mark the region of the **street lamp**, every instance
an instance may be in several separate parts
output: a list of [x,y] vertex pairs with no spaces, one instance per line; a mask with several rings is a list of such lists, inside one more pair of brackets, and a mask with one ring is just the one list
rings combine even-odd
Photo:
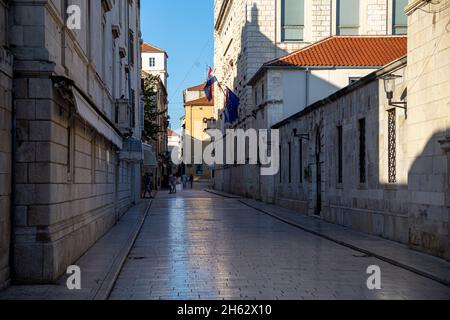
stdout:
[[387,97],[389,106],[393,106],[394,107],[404,109],[406,112],[407,106],[407,102],[405,101],[394,102],[392,101],[394,94],[395,87],[395,83],[396,79],[403,77],[399,75],[389,74],[388,75],[382,76],[381,79],[383,79],[386,96]]

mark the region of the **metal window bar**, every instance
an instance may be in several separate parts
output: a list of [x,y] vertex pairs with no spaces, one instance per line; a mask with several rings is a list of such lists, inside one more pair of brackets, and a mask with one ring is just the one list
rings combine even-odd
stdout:
[[396,153],[396,111],[397,110],[393,109],[388,112],[388,179],[389,183],[397,183],[396,160],[397,160]]

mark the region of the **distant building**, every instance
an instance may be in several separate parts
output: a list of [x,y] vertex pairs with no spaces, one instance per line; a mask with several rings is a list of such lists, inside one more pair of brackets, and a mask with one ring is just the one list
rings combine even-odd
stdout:
[[[180,157],[181,149],[180,147],[181,139],[180,135],[176,132],[170,129],[168,129],[168,134],[167,132],[168,138],[168,150],[171,155],[173,151],[174,152],[176,152]],[[177,158],[180,159],[180,158],[181,157]]]
[[[171,164],[171,173],[178,173],[179,169],[178,164],[180,163],[181,159],[181,135],[174,131],[170,129],[167,130],[168,142],[168,154],[170,155],[170,159],[169,163]],[[177,158],[175,159],[171,158],[173,157]],[[174,162],[172,161],[177,160]]]
[[155,75],[159,75],[164,86],[167,88],[167,81],[169,76],[168,71],[168,57],[167,53],[163,50],[144,42],[141,47],[142,55],[142,70],[147,73]]
[[[208,101],[204,92],[205,83],[192,87],[185,90],[183,95],[184,101],[185,115],[183,119],[183,148],[182,153],[185,165],[185,171],[187,175],[193,175],[198,180],[211,179],[211,168],[203,160],[203,151],[207,144],[211,141],[210,136],[204,131],[207,127],[206,121],[214,116],[214,100]],[[194,152],[195,149],[202,151],[200,152]]]
[[[393,61],[406,55],[407,51],[407,36],[333,36],[323,40],[287,55],[265,63],[248,83],[252,86],[253,113],[256,117],[255,121],[258,128],[268,128],[273,124],[300,111],[309,105],[357,81],[367,75]],[[265,119],[261,127],[260,121]]]
[[[167,177],[170,172],[169,168],[170,156],[168,152],[168,141],[167,130],[169,125],[168,118],[168,102],[167,81],[169,76],[167,71],[168,63],[168,54],[163,50],[144,42],[141,46],[142,76],[144,78],[148,75],[158,76],[159,80],[155,88],[157,93],[156,100],[157,117],[155,124],[159,127],[160,131],[154,141],[146,141],[147,143],[152,145],[152,152],[155,152],[154,156],[157,160],[157,166],[154,172],[155,186],[160,187],[167,185]],[[147,148],[147,152],[143,155],[149,155],[150,152]]]

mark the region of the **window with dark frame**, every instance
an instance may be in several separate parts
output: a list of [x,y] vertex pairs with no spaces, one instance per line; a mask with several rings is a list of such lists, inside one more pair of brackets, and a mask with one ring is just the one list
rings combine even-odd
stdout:
[[130,28],[129,32],[129,36],[130,56],[130,65],[134,66],[135,56],[135,45],[134,34],[132,30]]
[[336,0],[337,13],[336,22],[337,22],[336,31],[337,35],[358,35],[360,26],[359,0]]
[[337,127],[338,145],[338,183],[343,183],[343,129],[342,125],[341,125]]
[[304,0],[281,0],[281,41],[304,41],[304,18],[305,14],[304,11],[305,7]]
[[392,29],[393,27],[392,33],[395,35],[402,35],[407,34],[407,17],[405,13],[405,8],[408,4],[408,0],[393,0],[393,16],[392,18],[393,22]]
[[366,183],[366,121],[364,118],[359,120],[359,169],[360,183]]
[[349,80],[349,85],[351,85],[356,82],[360,80],[362,78],[360,77],[350,77]]
[[261,101],[264,102],[265,100],[265,89],[264,82],[261,87]]
[[133,129],[136,125],[136,106],[135,91],[133,88],[131,91],[132,98],[131,96],[132,108],[131,109],[132,115],[131,113],[132,125]]
[[292,169],[291,164],[292,166],[291,155],[291,142],[289,142],[288,145],[288,172],[289,178],[288,176],[289,185],[292,181]]
[[75,144],[74,127],[74,122],[76,122],[72,119],[69,119],[69,125],[67,129],[67,181],[69,182],[73,182],[74,178],[74,167],[75,169],[74,163],[75,155],[74,157],[75,151],[75,147],[74,142]]
[[303,146],[302,139],[300,139],[299,142],[299,175],[300,183],[303,183]]
[[281,154],[282,150],[281,146],[279,146],[279,147],[279,164],[280,162],[279,171],[279,181],[281,185],[282,182],[282,155],[281,157],[282,153]]
[[91,183],[95,184],[96,182],[96,176],[95,178],[97,164],[96,163],[96,135],[93,136],[91,143]]

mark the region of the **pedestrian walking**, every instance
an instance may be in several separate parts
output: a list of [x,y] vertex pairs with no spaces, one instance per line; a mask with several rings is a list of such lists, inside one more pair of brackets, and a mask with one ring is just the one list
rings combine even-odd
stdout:
[[181,180],[183,187],[183,189],[187,189],[188,178],[187,178],[186,174],[184,174],[181,176]]
[[144,177],[144,193],[143,198],[146,198],[147,192],[149,195],[151,199],[152,197],[152,176],[148,173],[146,173]]
[[175,193],[176,195],[177,191],[177,185],[178,179],[176,175],[173,175],[172,178],[172,183],[173,193]]
[[194,178],[195,177],[191,174],[189,178],[190,188],[193,189]]
[[175,175],[171,174],[169,177],[169,186],[170,190],[169,194],[173,194],[176,193],[176,187],[177,179]]

